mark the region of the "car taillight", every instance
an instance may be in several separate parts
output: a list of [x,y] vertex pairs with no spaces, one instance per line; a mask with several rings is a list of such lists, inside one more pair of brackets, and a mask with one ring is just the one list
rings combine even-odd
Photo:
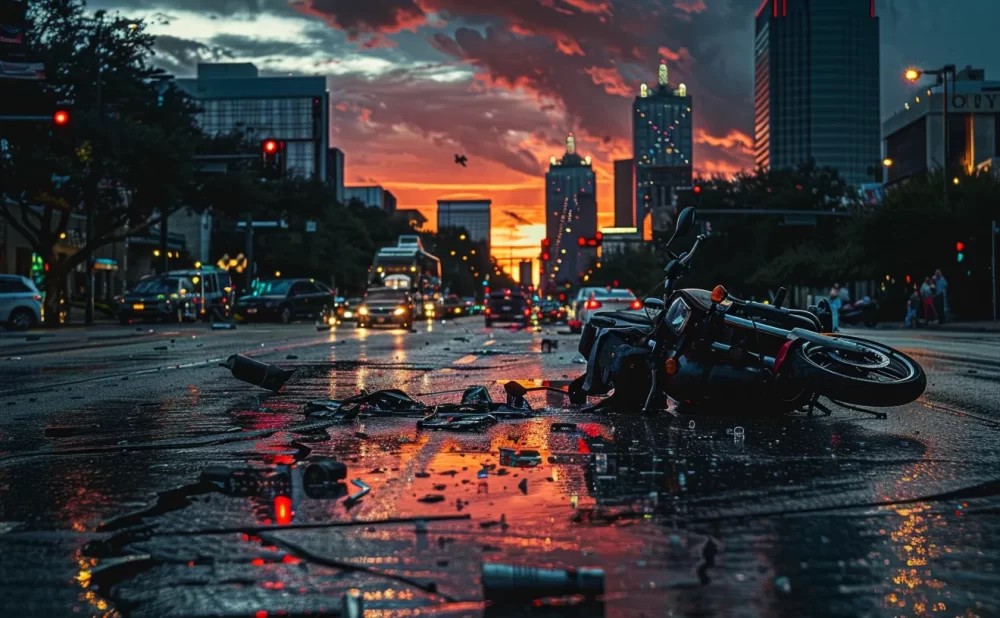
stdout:
[[588,300],[585,304],[585,308],[590,310],[597,309],[601,308],[604,304],[599,301],[595,300]]
[[485,311],[485,315],[490,315],[492,313],[490,308],[486,308]]
[[632,302],[630,306],[630,309],[635,310],[639,310],[643,309],[643,303],[639,300],[637,299]]
[[34,301],[40,302],[42,301],[42,297],[39,295],[34,295],[33,298]]

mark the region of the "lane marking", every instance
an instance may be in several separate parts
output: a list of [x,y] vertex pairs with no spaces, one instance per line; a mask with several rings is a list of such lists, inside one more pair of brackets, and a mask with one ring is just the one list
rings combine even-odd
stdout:
[[479,358],[475,355],[467,355],[453,362],[453,364],[458,365],[466,365],[474,363]]

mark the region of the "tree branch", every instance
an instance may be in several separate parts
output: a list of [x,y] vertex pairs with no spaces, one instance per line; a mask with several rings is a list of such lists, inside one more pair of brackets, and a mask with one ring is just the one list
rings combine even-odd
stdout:
[[29,229],[22,226],[8,209],[6,201],[4,199],[0,213],[3,217],[31,246],[34,251],[40,255],[45,255],[37,236],[33,236]]

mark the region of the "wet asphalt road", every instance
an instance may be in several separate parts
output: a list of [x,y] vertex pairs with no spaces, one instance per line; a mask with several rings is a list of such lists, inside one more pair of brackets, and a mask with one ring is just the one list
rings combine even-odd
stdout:
[[[886,420],[831,405],[832,413],[769,418],[750,404],[726,418],[581,414],[556,395],[528,395],[540,417],[503,422],[481,433],[420,432],[411,418],[370,418],[322,429],[305,417],[301,407],[309,400],[344,398],[362,389],[401,388],[425,403],[457,401],[459,394],[422,395],[476,384],[487,385],[498,400],[506,379],[564,380],[578,375],[574,336],[483,329],[479,318],[421,325],[416,333],[344,329],[318,334],[311,325],[245,327],[216,333],[201,327],[161,327],[119,341],[65,337],[56,342],[0,340],[0,605],[5,616],[335,616],[345,590],[360,590],[368,616],[483,616],[480,564],[485,561],[561,567],[597,566],[606,569],[607,604],[535,613],[562,616],[1000,616],[1000,432],[1000,336],[859,330],[913,355],[929,372],[928,391],[915,405],[890,410]],[[337,456],[372,492],[349,508],[340,495],[308,496],[298,482],[304,456]],[[211,465],[290,471],[291,482],[244,496],[207,492],[197,482],[203,469]],[[216,364],[236,351],[298,370],[279,396],[239,383]],[[498,463],[498,448],[539,450],[544,463],[536,468],[494,468],[482,479],[477,471]],[[340,525],[414,516],[430,518],[424,523]],[[549,432],[553,420],[576,423],[573,433]],[[559,338],[559,350],[542,355],[541,338]],[[494,608],[489,615],[524,615],[516,608]],[[431,516],[467,517],[435,522]]]

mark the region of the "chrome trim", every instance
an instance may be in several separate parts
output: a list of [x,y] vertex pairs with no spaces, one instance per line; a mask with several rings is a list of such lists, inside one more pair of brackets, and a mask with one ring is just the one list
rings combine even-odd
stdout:
[[787,339],[791,333],[789,330],[775,327],[765,324],[726,314],[723,321],[728,325],[748,330],[755,330],[784,339]]

